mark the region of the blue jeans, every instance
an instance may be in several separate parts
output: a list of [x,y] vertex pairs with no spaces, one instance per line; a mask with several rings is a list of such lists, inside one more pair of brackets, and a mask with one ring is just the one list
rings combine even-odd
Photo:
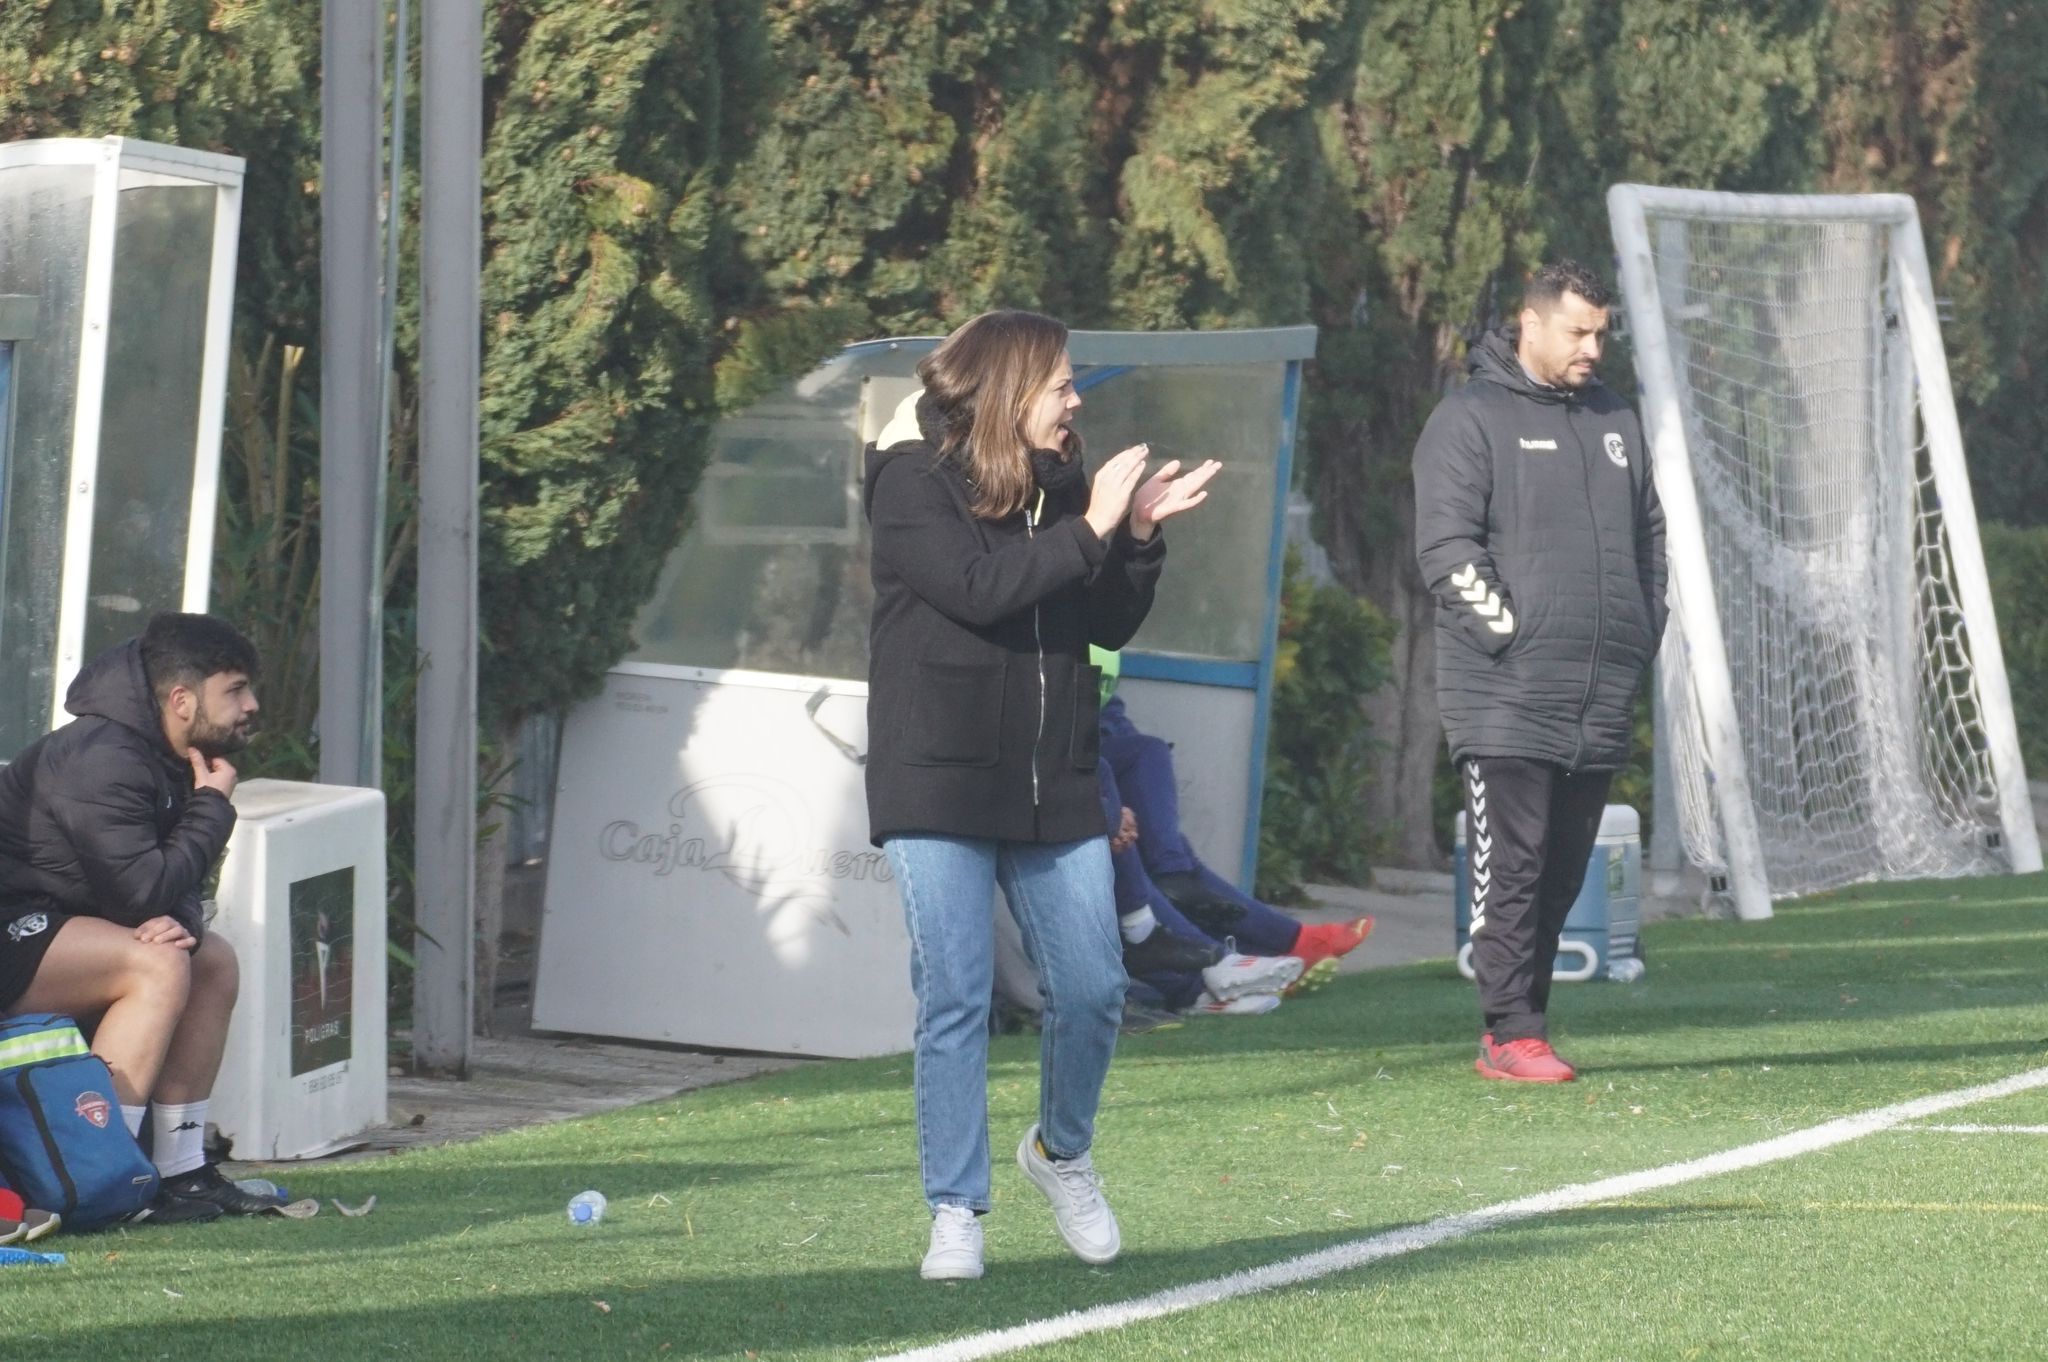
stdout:
[[1126,983],[1112,901],[1107,839],[1041,844],[917,834],[889,837],[884,847],[904,902],[918,1010],[915,1037],[915,1090],[921,1174],[928,1204],[991,1209],[987,1095],[987,1053],[994,964],[994,891],[999,884],[1018,924],[1044,994],[1039,1121],[1042,1141],[1053,1158],[1072,1158],[1090,1149],[1100,1096],[1115,1046]]

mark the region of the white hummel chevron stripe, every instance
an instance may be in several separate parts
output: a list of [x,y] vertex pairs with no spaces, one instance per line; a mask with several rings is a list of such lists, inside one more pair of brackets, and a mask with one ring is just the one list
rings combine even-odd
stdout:
[[1512,633],[1515,627],[1514,621],[1511,611],[1505,611],[1501,619],[1490,622],[1488,627],[1494,632],[1503,634]]
[[1469,587],[1478,580],[1478,576],[1475,564],[1467,564],[1463,570],[1452,573],[1450,579],[1453,584],[1461,588]]

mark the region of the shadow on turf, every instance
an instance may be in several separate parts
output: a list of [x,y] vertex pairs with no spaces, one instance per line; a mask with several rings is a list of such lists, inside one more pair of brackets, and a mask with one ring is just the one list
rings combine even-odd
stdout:
[[[647,1283],[641,1270],[594,1288],[472,1297],[455,1304],[401,1305],[368,1301],[349,1311],[294,1315],[292,1300],[269,1300],[267,1317],[243,1310],[230,1317],[207,1311],[203,1292],[189,1282],[178,1308],[190,1318],[108,1328],[50,1326],[0,1331],[0,1350],[16,1356],[6,1341],[26,1341],[22,1355],[50,1361],[70,1357],[428,1357],[591,1357],[621,1355],[685,1358],[785,1357],[797,1351],[849,1350],[865,1355],[1063,1314],[1293,1257],[1355,1236],[1298,1234],[1175,1253],[1132,1252],[1107,1269],[1089,1269],[1050,1246],[1050,1225],[1028,1256],[1008,1256],[992,1242],[988,1277],[976,1283],[938,1284],[918,1281],[915,1256],[859,1268]],[[550,1246],[570,1242],[550,1234]]]
[[[274,1316],[199,1319],[106,1329],[52,1330],[35,1347],[38,1357],[221,1356],[303,1356],[322,1348],[342,1347],[344,1356],[468,1357],[495,1351],[510,1356],[768,1357],[815,1350],[889,1351],[1065,1314],[1268,1265],[1401,1227],[1390,1225],[1344,1233],[1289,1234],[1178,1253],[1131,1252],[1111,1268],[1091,1270],[1055,1252],[1007,1258],[992,1244],[989,1276],[980,1282],[939,1285],[917,1281],[914,1260],[847,1270],[655,1283],[613,1282],[601,1287],[400,1308],[367,1301],[359,1310],[294,1317],[290,1301],[276,1301]],[[1390,1288],[1448,1274],[1500,1274],[1523,1262],[1650,1225],[1730,1216],[1729,1206],[1635,1206],[1616,1204],[1545,1216],[1348,1271],[1338,1280],[1376,1279]]]

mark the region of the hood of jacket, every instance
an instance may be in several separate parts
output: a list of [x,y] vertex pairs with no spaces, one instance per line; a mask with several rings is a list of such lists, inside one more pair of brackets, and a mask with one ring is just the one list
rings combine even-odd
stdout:
[[75,716],[109,719],[143,736],[167,761],[177,759],[163,733],[161,716],[142,661],[139,637],[108,649],[85,663],[67,690],[65,710]]
[[[871,519],[874,490],[884,467],[899,457],[921,457],[952,467],[968,488],[975,486],[962,461],[950,458],[941,460],[936,455],[948,436],[948,417],[934,400],[920,391],[915,398],[916,437],[909,437],[903,428],[901,407],[883,433],[883,440],[868,447],[865,458],[862,497],[863,512]],[[1083,460],[1078,453],[1069,458],[1054,450],[1034,449],[1029,453],[1034,482],[1049,497],[1061,500],[1077,511],[1086,507],[1089,490]]]
[[1575,390],[1547,385],[1534,380],[1523,366],[1518,355],[1519,324],[1511,323],[1488,332],[1467,350],[1466,365],[1469,378],[1496,383],[1519,395],[1541,402],[1561,403],[1576,397],[1583,400],[1601,385],[1598,376],[1592,377],[1584,388]]

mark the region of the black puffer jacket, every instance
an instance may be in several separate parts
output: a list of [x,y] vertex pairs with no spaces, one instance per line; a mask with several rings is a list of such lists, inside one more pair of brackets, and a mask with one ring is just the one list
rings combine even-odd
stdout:
[[867,452],[865,503],[872,528],[875,603],[871,629],[866,778],[872,840],[913,832],[1016,841],[1065,842],[1106,834],[1097,792],[1098,671],[1086,661],[1090,642],[1113,650],[1127,643],[1149,609],[1166,548],[1159,533],[1141,546],[1122,528],[1106,546],[1083,520],[1089,493],[1079,460],[1063,465],[1049,454],[1034,455],[1034,472],[1045,495],[1036,509],[992,521],[974,518],[969,509],[973,489],[958,461],[937,457],[931,412],[920,404],[921,439]]
[[1666,615],[1663,520],[1639,423],[1625,402],[1597,381],[1578,391],[1539,385],[1523,370],[1513,329],[1488,334],[1467,356],[1471,381],[1439,403],[1426,425],[1414,455],[1418,563],[1438,603],[1436,631],[1439,703],[1453,756],[1510,756],[1550,761],[1572,770],[1616,770],[1628,757],[1634,696],[1661,637]]
[[169,748],[142,663],[139,641],[133,640],[100,654],[82,669],[67,692],[66,709],[79,718],[33,743],[0,773],[0,908],[52,905],[74,915],[97,916],[131,928],[163,914],[177,918],[196,938],[202,931],[200,886],[225,847],[236,820],[232,803],[212,789],[195,789],[189,760]]

